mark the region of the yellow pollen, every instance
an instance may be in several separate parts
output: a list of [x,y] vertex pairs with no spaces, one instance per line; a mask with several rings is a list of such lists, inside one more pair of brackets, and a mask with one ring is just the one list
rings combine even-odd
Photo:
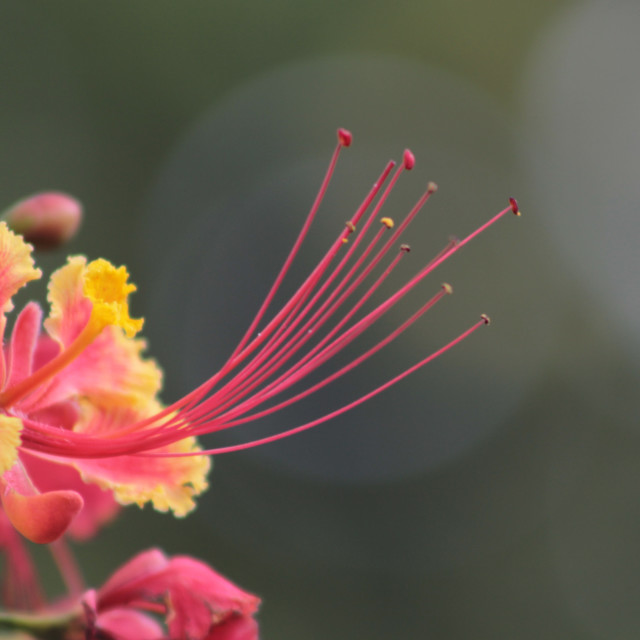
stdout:
[[394,222],[392,218],[388,217],[384,217],[379,221],[389,229],[393,228],[394,226]]
[[129,316],[128,301],[127,303],[128,294],[136,290],[136,285],[127,282],[129,275],[124,265],[116,269],[109,261],[103,259],[99,259],[89,263],[85,269],[83,291],[86,296],[93,304],[91,321],[99,326],[115,325],[121,327],[127,336],[131,338],[142,329],[143,319],[134,319]]
[[348,238],[344,237],[346,238],[342,238],[342,242],[343,244],[347,244],[349,242]]
[[10,469],[14,465],[17,460],[17,454],[21,441],[20,434],[23,427],[22,421],[17,418],[4,415],[0,415],[0,476]]

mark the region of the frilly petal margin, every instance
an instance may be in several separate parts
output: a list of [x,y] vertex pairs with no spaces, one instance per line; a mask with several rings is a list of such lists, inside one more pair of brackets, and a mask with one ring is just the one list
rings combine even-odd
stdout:
[[[127,338],[119,327],[110,326],[105,328],[79,356],[56,375],[55,382],[40,401],[50,403],[66,400],[70,396],[79,395],[100,403],[142,407],[154,399],[162,385],[162,373],[154,360],[141,358],[141,353],[146,347],[146,341]],[[49,287],[50,314],[44,324],[49,335],[64,349],[68,348],[85,328],[91,316],[93,304],[84,292],[84,276],[88,269],[84,256],[73,256],[68,259],[68,263],[52,274]]]
[[5,513],[15,528],[30,541],[41,544],[51,543],[59,538],[68,528],[73,520],[83,507],[83,499],[77,492],[70,490],[62,490],[38,493],[31,483],[19,461],[10,470],[4,473],[0,480],[0,497]]
[[[13,305],[11,299],[16,292],[28,282],[41,277],[41,270],[34,268],[34,261],[31,255],[32,249],[31,245],[25,243],[22,237],[11,232],[5,222],[0,222],[0,344],[3,340],[6,323],[5,314],[13,309]],[[4,385],[5,375],[5,366],[4,357],[0,352],[0,387]]]
[[[135,503],[141,506],[150,501],[155,509],[162,512],[171,510],[175,516],[182,517],[195,508],[194,498],[208,487],[207,476],[211,467],[211,458],[207,456],[162,457],[129,455],[116,457],[60,460],[72,465],[79,471],[86,482],[94,483],[104,489],[112,490],[117,501],[124,505]],[[82,406],[82,418],[75,431],[96,435],[107,435],[122,425],[131,424],[147,416],[130,408],[102,407],[87,403]],[[154,451],[154,453],[187,453],[199,450],[196,440],[191,437]],[[154,413],[162,409],[158,403],[149,408]]]

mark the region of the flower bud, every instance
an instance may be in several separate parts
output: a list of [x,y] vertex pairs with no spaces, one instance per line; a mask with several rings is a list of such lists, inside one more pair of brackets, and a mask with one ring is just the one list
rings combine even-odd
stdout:
[[5,211],[2,217],[13,231],[23,236],[26,241],[32,244],[39,250],[56,248],[70,240],[78,230],[82,217],[82,206],[77,200],[65,194],[56,192],[48,192],[35,195],[18,202]]

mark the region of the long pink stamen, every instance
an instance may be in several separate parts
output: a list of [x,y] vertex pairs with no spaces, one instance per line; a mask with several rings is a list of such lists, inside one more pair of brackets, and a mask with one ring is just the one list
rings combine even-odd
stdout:
[[[256,335],[256,330],[264,318],[307,234],[329,185],[341,148],[350,144],[350,134],[340,129],[338,143],[316,199],[292,249],[252,323],[228,360],[218,372],[193,391],[154,416],[99,437],[64,431],[26,419],[22,437],[25,445],[42,452],[62,456],[96,458],[122,455],[169,456],[196,455],[202,453],[170,454],[153,450],[186,437],[227,429],[267,416],[305,398],[349,372],[376,354],[416,322],[451,289],[447,285],[394,330],[345,365],[298,392],[273,403],[269,402],[306,378],[349,346],[418,285],[443,262],[510,211],[519,215],[516,200],[462,240],[453,239],[438,254],[392,294],[355,322],[355,316],[380,288],[408,251],[408,245],[403,245],[378,276],[360,293],[360,288],[401,237],[408,226],[437,188],[432,182],[419,200],[381,246],[380,241],[393,225],[391,218],[382,218],[383,226],[368,240],[364,239],[403,171],[413,168],[413,155],[406,150],[403,163],[394,174],[360,229],[356,227],[383,187],[395,163],[389,163],[354,214],[339,233],[327,252],[293,294]],[[220,453],[239,450],[274,441],[325,422],[365,402],[453,347],[489,320],[485,318],[426,358],[360,398],[313,421],[254,442],[209,450],[203,453]],[[339,253],[345,254],[331,267]],[[357,292],[354,301],[346,303]]]
[[259,324],[281,285],[309,230],[322,201],[325,195],[334,172],[341,149],[351,145],[352,139],[351,133],[343,129],[338,129],[338,142],[333,154],[329,167],[322,182],[318,193],[302,228],[285,262],[259,310],[251,324],[232,354],[232,358],[243,349]]
[[[482,326],[490,323],[489,317],[483,315],[480,320],[453,340],[403,372],[373,390],[353,401],[321,417],[294,428],[263,438],[240,444],[210,449],[199,452],[203,454],[214,455],[239,451],[267,444],[299,433],[331,420],[351,410],[394,385],[435,359],[461,342]],[[154,456],[184,457],[193,454],[158,454],[151,452],[139,455]]]

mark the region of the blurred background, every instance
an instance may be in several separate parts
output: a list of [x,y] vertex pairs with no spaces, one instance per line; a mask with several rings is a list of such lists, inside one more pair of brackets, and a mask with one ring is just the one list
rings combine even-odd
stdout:
[[[640,350],[638,307],[640,168],[640,6],[630,2],[399,0],[393,3],[352,1],[130,2],[34,1],[0,5],[0,180],[3,206],[38,190],[65,190],[85,204],[86,222],[70,250],[128,265],[139,288],[132,303],[134,315],[144,315],[151,353],[166,370],[165,402],[174,399],[216,371],[246,329],[293,241],[318,188],[340,125],[354,132],[315,226],[280,300],[304,277],[360,202],[386,161],[409,146],[418,157],[414,171],[403,177],[385,212],[399,218],[432,179],[441,187],[406,236],[413,250],[395,284],[401,284],[443,246],[450,234],[466,235],[517,196],[524,216],[505,220],[463,250],[381,324],[380,338],[448,280],[456,292],[362,370],[289,412],[205,441],[210,446],[241,442],[307,421],[362,394],[445,343],[487,312],[494,324],[402,384],[334,422],[284,442],[216,458],[209,491],[186,521],[134,507],[79,552],[90,583],[97,584],[132,554],[151,545],[203,558],[245,588],[262,595],[261,629],[264,640],[428,638],[635,639],[640,621],[640,429],[637,417]],[[64,261],[67,250],[41,256],[40,264],[48,273]],[[45,292],[41,283],[29,287],[29,297]]]

